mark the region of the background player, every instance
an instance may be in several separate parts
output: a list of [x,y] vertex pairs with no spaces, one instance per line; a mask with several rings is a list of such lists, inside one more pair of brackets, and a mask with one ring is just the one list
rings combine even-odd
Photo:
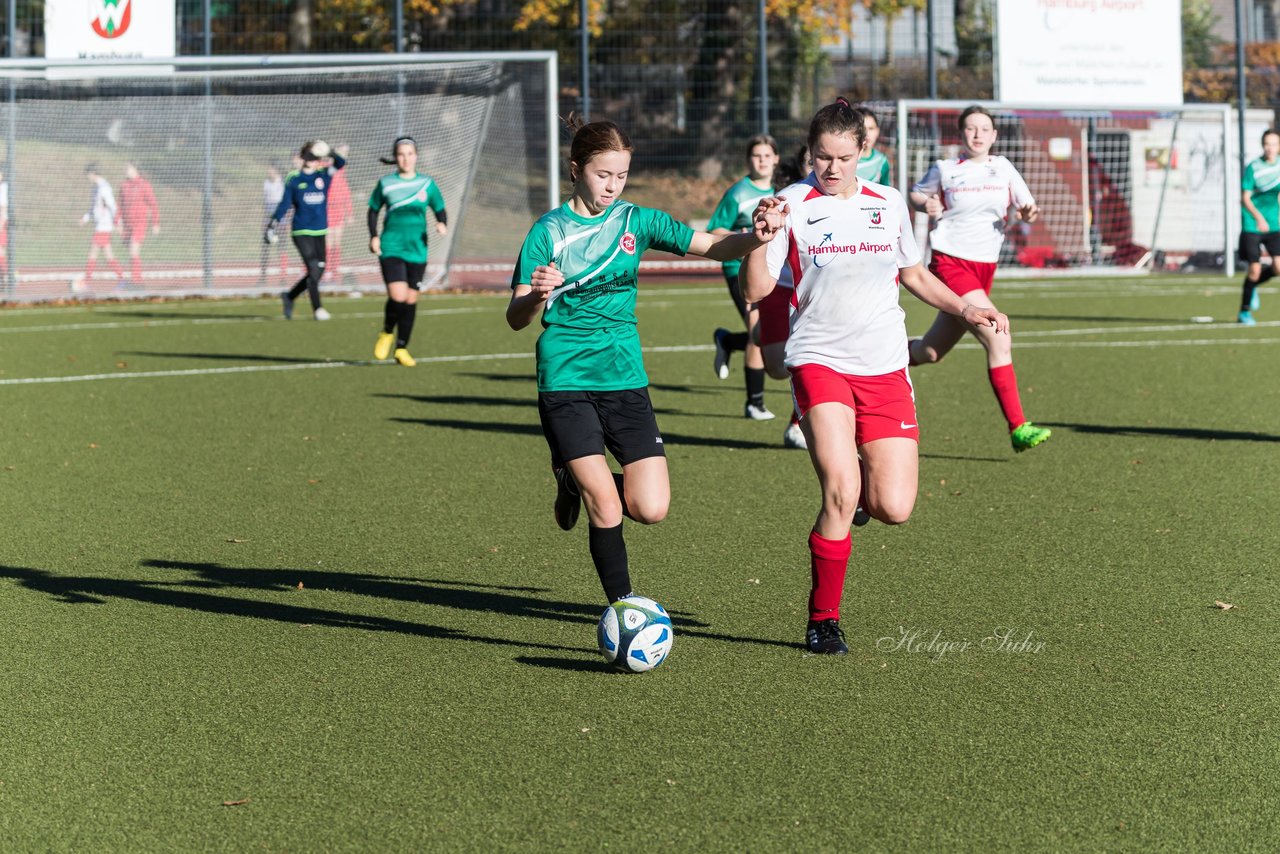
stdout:
[[81,219],[81,225],[93,223],[94,229],[84,273],[85,285],[91,284],[99,254],[103,254],[117,277],[117,285],[122,286],[125,280],[122,266],[114,254],[111,241],[115,226],[117,207],[115,197],[109,182],[99,174],[97,166],[90,163],[84,170],[91,187],[89,208]]
[[[765,372],[759,345],[753,332],[758,324],[758,315],[754,307],[743,301],[738,276],[742,260],[734,258],[722,263],[722,271],[735,306],[745,325],[746,331],[734,334],[723,328],[716,329],[713,335],[715,347],[714,369],[720,380],[728,377],[729,354],[738,350],[744,352],[745,416],[757,420],[768,420],[776,417],[765,407],[764,396]],[[762,134],[751,138],[747,146],[748,175],[733,184],[723,195],[707,225],[708,231],[713,234],[726,234],[751,228],[751,218],[760,199],[773,195],[773,174],[779,159],[777,143],[771,136]]]
[[[633,145],[615,124],[603,120],[580,126],[572,116],[569,125],[574,131],[569,168],[574,190],[569,201],[541,217],[526,237],[512,279],[512,295],[505,316],[512,329],[522,330],[541,312],[543,329],[536,346],[539,415],[550,450],[558,490],[554,507],[557,524],[566,531],[574,527],[583,502],[589,518],[589,550],[608,602],[632,593],[622,521],[624,515],[645,525],[665,519],[671,499],[665,452],[650,399],[635,317],[639,260],[648,248],[721,260],[743,255],[781,223],[781,216],[759,216],[752,232],[719,235],[695,231],[663,211],[638,207],[620,199],[629,174]],[[612,473],[605,456],[606,447],[623,467],[620,476]]]
[[285,192],[266,227],[264,240],[272,245],[277,241],[276,228],[286,212],[292,209],[293,216],[291,236],[304,265],[304,274],[291,290],[281,294],[284,315],[287,320],[292,317],[294,300],[304,291],[308,292],[315,320],[329,320],[331,315],[322,307],[319,287],[326,265],[327,203],[332,176],[345,166],[345,159],[334,152],[331,166],[322,166],[322,160],[331,154],[328,144],[318,140],[303,144],[300,154],[303,168],[289,174],[285,181]]
[[887,157],[876,147],[880,134],[880,128],[875,114],[867,107],[858,107],[866,130],[866,143],[857,167],[857,174],[860,179],[892,187],[890,164]]
[[[1040,212],[1025,181],[1007,158],[989,153],[998,136],[991,113],[977,104],[966,108],[957,120],[962,142],[962,156],[934,162],[924,177],[911,188],[910,201],[927,212],[931,220],[930,244],[932,253],[929,269],[957,295],[978,306],[995,309],[990,294],[1010,205],[1015,205],[1022,220],[1029,224],[1037,219]],[[910,341],[911,365],[938,362],[970,331],[986,350],[989,381],[1006,421],[1013,449],[1018,453],[1033,448],[1048,439],[1052,431],[1029,422],[1023,412],[1013,365],[1010,335],[999,334],[990,326],[971,326],[946,311],[940,312],[923,338]]]
[[160,234],[160,212],[152,186],[148,180],[140,174],[136,164],[128,161],[125,165],[125,180],[121,183],[120,203],[116,223],[122,225],[124,237],[128,243],[131,262],[131,280],[136,287],[142,283],[142,271],[140,253],[149,227],[152,234]]
[[[396,171],[379,179],[369,199],[367,221],[370,235],[369,250],[378,257],[388,296],[385,306],[383,331],[377,338],[374,349],[375,359],[384,360],[394,351],[394,358],[401,365],[412,367],[417,364],[407,349],[416,317],[416,305],[428,258],[427,209],[434,213],[436,233],[442,236],[448,233],[445,202],[437,184],[430,176],[418,173],[416,169],[418,154],[416,143],[410,136],[394,140],[391,158],[382,158],[382,162],[396,165]],[[387,211],[381,237],[378,231],[378,216],[384,206]]]
[[1008,319],[993,308],[982,308],[960,299],[921,265],[907,206],[897,189],[859,182],[855,170],[866,140],[862,118],[844,99],[817,111],[808,130],[814,174],[780,193],[786,204],[785,225],[767,246],[752,250],[744,264],[744,297],[753,302],[769,295],[785,265],[789,265],[795,285],[795,307],[785,357],[821,494],[821,507],[808,539],[812,583],[804,642],[811,653],[844,655],[848,650],[840,626],[840,603],[851,550],[850,528],[859,501],[873,516],[890,525],[905,522],[913,509],[918,487],[918,429],[913,392],[907,370],[907,341],[903,311],[898,302],[899,283],[931,306],[1005,333]]
[[[1253,325],[1257,322],[1251,314],[1261,306],[1257,288],[1280,271],[1280,158],[1280,134],[1269,128],[1262,136],[1263,156],[1248,163],[1242,177],[1241,206],[1242,230],[1239,243],[1239,255],[1247,265],[1238,319],[1240,324]],[[1265,245],[1272,264],[1264,269],[1261,263],[1261,250]]]

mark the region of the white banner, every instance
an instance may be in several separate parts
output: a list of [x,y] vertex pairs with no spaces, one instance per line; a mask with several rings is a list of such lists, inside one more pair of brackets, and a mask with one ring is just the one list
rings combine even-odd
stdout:
[[1001,101],[1023,104],[1047,104],[1096,107],[1150,105],[1175,105],[1183,103],[1181,13],[1181,0],[997,0],[997,25],[996,98]]
[[71,59],[89,60],[173,58],[176,53],[175,0],[45,0],[45,56],[48,60]]

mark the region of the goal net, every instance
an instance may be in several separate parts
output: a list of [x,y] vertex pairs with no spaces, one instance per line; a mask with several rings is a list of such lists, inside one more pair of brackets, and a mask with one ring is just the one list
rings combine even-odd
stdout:
[[[1179,108],[1104,110],[1029,108],[995,103],[984,105],[992,112],[999,135],[992,152],[1006,156],[1025,178],[1042,213],[1036,224],[1021,223],[1011,213],[1000,265],[1060,273],[1068,271],[1209,270],[1232,272],[1239,199],[1228,176],[1234,129],[1229,108],[1223,105],[1187,105]],[[895,115],[884,115],[883,140],[895,142],[898,185],[906,187],[923,175],[933,160],[956,157],[960,150],[957,119],[969,102],[909,101],[898,102]]]
[[[294,283],[303,272],[285,226],[275,247],[263,244],[263,228],[304,141],[322,139],[348,159],[329,191],[328,267],[321,289],[381,289],[377,258],[369,253],[365,211],[375,182],[395,168],[382,163],[397,136],[414,136],[419,146],[418,172],[433,176],[446,202],[448,233],[438,235],[428,214],[429,263],[424,287],[467,285],[503,278],[497,262],[515,257],[530,222],[558,201],[555,54],[541,53],[368,56],[182,58],[160,64],[47,66],[25,61],[6,63],[0,90],[0,132],[6,135],[4,170],[8,196],[4,296],[16,300],[123,295],[274,292]],[[89,169],[106,181],[114,198],[116,217],[89,210],[95,187]],[[157,225],[141,178],[154,196]]]

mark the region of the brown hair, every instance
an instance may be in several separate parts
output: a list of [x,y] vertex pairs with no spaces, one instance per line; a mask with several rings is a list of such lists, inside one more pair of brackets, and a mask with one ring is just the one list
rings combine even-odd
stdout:
[[960,114],[957,123],[957,129],[963,134],[965,123],[968,117],[975,114],[987,116],[995,127],[995,120],[992,114],[983,106],[974,104],[968,107]]
[[570,178],[575,181],[579,178],[574,169],[575,164],[580,170],[598,154],[615,151],[633,152],[634,148],[629,138],[617,125],[610,121],[597,121],[583,124],[580,116],[572,112],[566,120],[566,125],[573,134],[570,150]]
[[841,97],[834,103],[819,109],[811,121],[808,137],[808,146],[811,150],[815,147],[820,136],[824,134],[841,135],[851,135],[858,146],[859,150],[865,145],[866,133],[861,110],[852,107],[849,101]]
[[770,147],[776,156],[780,154],[778,145],[776,141],[771,135],[762,133],[754,136],[748,140],[746,148],[746,158],[750,158],[755,147],[759,145],[766,145]]

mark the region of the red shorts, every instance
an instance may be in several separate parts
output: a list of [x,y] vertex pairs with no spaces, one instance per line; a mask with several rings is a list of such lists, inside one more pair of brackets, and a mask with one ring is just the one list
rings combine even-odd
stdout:
[[842,374],[822,365],[806,364],[790,368],[793,395],[802,419],[814,405],[831,402],[842,403],[854,411],[856,416],[856,442],[859,446],[882,438],[903,437],[919,441],[919,432],[912,386],[906,368],[880,376],[858,376]]
[[789,336],[789,326],[790,304],[794,292],[793,288],[775,287],[773,291],[756,305],[759,315],[759,343],[762,347],[770,344],[786,342]]
[[95,231],[92,236],[91,241],[91,246],[98,247],[109,247],[111,243],[112,232],[97,232]]
[[986,295],[990,294],[997,264],[993,263],[966,260],[935,251],[932,256],[929,266],[930,271],[960,297],[971,291],[981,289]]

